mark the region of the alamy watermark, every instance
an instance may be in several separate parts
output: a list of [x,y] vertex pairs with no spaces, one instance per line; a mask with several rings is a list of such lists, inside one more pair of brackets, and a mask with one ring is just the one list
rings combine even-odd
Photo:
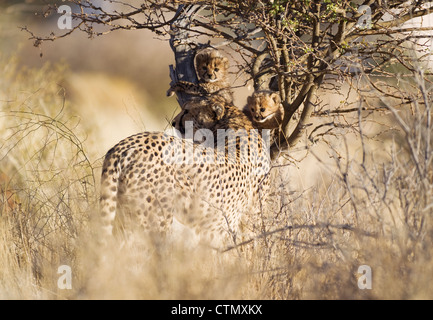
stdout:
[[216,138],[214,132],[208,129],[203,129],[193,130],[193,121],[186,121],[183,133],[174,128],[175,136],[184,138],[182,139],[172,139],[173,134],[166,133],[166,143],[161,152],[165,163],[170,165],[177,164],[213,164],[234,163],[252,165],[255,167],[254,175],[264,175],[269,171],[270,145],[270,130],[264,130],[252,129],[248,131],[244,129],[235,130],[229,129],[218,129],[216,133]]
[[372,288],[372,271],[370,266],[366,265],[362,265],[360,266],[359,266],[357,271],[360,275],[358,279],[358,288],[362,290],[366,289],[371,290]]
[[72,10],[70,6],[68,5],[62,5],[58,7],[57,13],[61,14],[57,22],[57,25],[59,29],[63,30],[68,29],[66,30],[71,30],[72,28]]
[[67,289],[68,290],[72,289],[72,270],[70,266],[66,265],[62,265],[58,267],[58,269],[57,273],[60,274],[59,279],[58,277],[57,285],[59,289],[63,290]]
[[[58,28],[62,30],[65,29],[72,30],[72,8],[68,5],[62,5],[58,7],[57,13],[61,14],[57,22]],[[361,5],[357,10],[357,12],[363,14],[359,18],[354,28],[363,29],[370,29],[372,26],[372,14],[371,7],[367,5]]]
[[359,29],[371,29],[372,27],[372,14],[370,6],[366,5],[362,5],[358,8],[357,12],[362,14],[360,18],[359,18],[355,27]]

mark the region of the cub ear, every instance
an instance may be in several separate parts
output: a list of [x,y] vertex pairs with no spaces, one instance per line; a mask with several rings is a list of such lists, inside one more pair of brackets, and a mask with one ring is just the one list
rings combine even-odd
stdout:
[[281,100],[279,92],[272,92],[270,96],[272,100],[273,100],[275,104],[280,104],[281,102]]
[[206,52],[200,52],[196,55],[195,60],[195,64],[198,65],[202,63],[206,58],[207,56]]
[[221,120],[224,115],[224,110],[225,112],[224,106],[218,103],[215,103],[214,105],[213,103],[211,108],[214,113],[215,113],[216,119],[217,120]]
[[229,67],[229,59],[226,57],[222,56],[221,59],[221,60],[223,64],[225,69],[227,70]]

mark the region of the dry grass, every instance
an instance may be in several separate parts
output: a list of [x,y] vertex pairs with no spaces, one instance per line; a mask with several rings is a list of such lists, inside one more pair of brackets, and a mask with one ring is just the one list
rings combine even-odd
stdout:
[[[0,160],[2,171],[2,194],[8,198],[13,194],[14,202],[1,201],[0,210],[0,299],[304,299],[391,299],[433,298],[433,289],[429,285],[433,274],[432,225],[433,203],[432,142],[429,136],[432,130],[430,102],[414,105],[415,114],[400,115],[400,123],[393,120],[393,134],[369,139],[369,134],[344,133],[326,144],[328,158],[312,149],[302,163],[282,163],[271,171],[275,182],[272,196],[265,210],[255,212],[245,223],[245,243],[223,254],[210,254],[208,250],[199,248],[192,250],[175,243],[165,245],[155,244],[149,252],[137,244],[122,246],[114,240],[109,250],[102,250],[98,245],[93,219],[97,214],[98,184],[101,162],[98,148],[87,141],[87,136],[98,135],[98,126],[91,118],[80,120],[74,116],[73,108],[60,84],[68,73],[64,68],[48,65],[38,70],[18,68],[13,60],[1,61],[0,134]],[[359,265],[369,265],[372,270],[372,290],[362,290],[357,287]],[[72,272],[72,290],[59,289],[57,282],[60,276],[57,272],[59,265],[70,265]],[[298,170],[302,173],[313,169],[317,180],[301,190],[296,183]],[[430,93],[429,87],[413,94]],[[302,168],[303,163],[309,163],[308,167]]]

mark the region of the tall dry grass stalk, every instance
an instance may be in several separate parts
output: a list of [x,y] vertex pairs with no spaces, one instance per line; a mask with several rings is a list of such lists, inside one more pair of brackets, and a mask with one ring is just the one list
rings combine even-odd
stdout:
[[[243,223],[244,235],[237,245],[222,253],[214,253],[205,248],[188,248],[178,243],[147,245],[145,250],[139,242],[126,244],[115,239],[107,249],[100,248],[94,218],[98,212],[97,205],[101,155],[93,154],[92,146],[84,144],[87,135],[97,134],[98,129],[90,119],[77,119],[64,89],[59,85],[68,71],[61,67],[48,65],[40,70],[19,69],[12,60],[1,62],[0,156],[1,170],[7,178],[1,193],[16,196],[13,206],[3,201],[0,212],[0,298],[5,299],[245,299],[295,299],[318,298],[334,299],[391,298],[404,299],[433,297],[429,284],[433,274],[432,245],[433,228],[432,224],[433,202],[431,85],[422,74],[414,75],[398,88],[411,96],[405,112],[396,109],[396,101],[382,101],[389,126],[386,135],[370,134],[361,122],[357,131],[342,133],[326,143],[333,161],[333,166],[311,150],[308,157],[317,156],[316,166],[324,169],[322,176],[312,187],[302,190],[293,187],[292,164],[283,162],[271,170],[275,187],[267,204],[249,215]],[[58,267],[66,264],[72,269],[72,290],[58,287]],[[358,288],[359,265],[369,265],[372,271],[372,290]],[[373,87],[368,92],[375,95]]]
[[[34,289],[11,297],[17,298],[51,297],[52,289],[43,287],[44,279],[57,271],[55,265],[74,262],[76,249],[74,245],[80,233],[85,227],[89,212],[96,200],[94,168],[82,143],[85,138],[85,134],[66,101],[64,88],[60,85],[66,72],[64,67],[47,65],[40,70],[18,69],[16,62],[12,59],[1,64],[2,74],[2,91],[0,115],[1,128],[0,155],[1,171],[10,179],[7,192],[15,194],[16,204],[12,207],[3,207],[1,214],[2,235],[4,233],[6,249],[0,252],[1,269],[11,274],[1,279],[6,282],[0,291],[0,295],[8,296],[11,291],[7,282],[15,278],[32,280],[28,285]],[[25,276],[14,274],[25,270]]]

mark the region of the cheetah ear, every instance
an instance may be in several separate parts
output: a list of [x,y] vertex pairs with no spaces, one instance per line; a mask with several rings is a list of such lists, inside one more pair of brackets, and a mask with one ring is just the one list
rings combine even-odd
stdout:
[[270,97],[272,98],[275,103],[276,104],[280,104],[281,102],[281,100],[279,92],[275,92],[271,93]]
[[213,104],[211,108],[213,112],[214,112],[216,116],[216,120],[221,120],[224,115],[224,106],[218,103],[214,104]]

